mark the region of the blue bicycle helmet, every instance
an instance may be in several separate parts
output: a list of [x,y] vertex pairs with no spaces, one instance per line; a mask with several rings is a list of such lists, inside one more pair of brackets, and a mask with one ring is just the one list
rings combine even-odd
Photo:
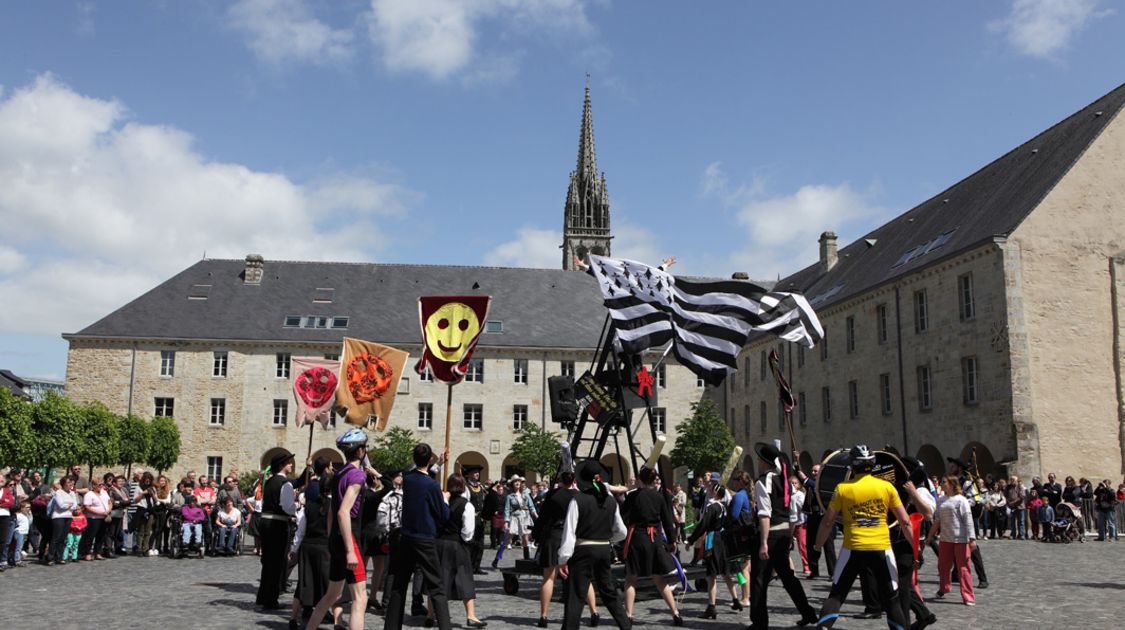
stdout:
[[340,449],[353,449],[366,445],[368,441],[368,437],[362,429],[353,426],[337,438],[336,443]]

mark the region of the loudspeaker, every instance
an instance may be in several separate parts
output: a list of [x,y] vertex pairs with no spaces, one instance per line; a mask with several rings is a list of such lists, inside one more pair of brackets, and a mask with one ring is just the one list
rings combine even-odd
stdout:
[[552,418],[554,422],[563,424],[576,422],[578,415],[578,406],[576,401],[573,377],[567,376],[554,376],[548,378],[548,386]]

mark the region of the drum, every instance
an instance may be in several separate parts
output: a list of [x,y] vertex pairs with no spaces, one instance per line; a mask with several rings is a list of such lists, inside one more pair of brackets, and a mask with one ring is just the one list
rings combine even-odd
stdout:
[[[826,510],[838,484],[852,478],[850,449],[842,449],[833,452],[822,462],[816,485],[816,496],[822,510]],[[895,454],[884,451],[874,451],[875,464],[871,474],[884,480],[895,486],[904,505],[910,500],[903,486],[910,479],[906,466]]]

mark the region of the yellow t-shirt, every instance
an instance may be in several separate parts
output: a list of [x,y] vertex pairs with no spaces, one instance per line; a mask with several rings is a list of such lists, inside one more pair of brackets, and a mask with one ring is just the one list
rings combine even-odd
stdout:
[[896,489],[888,482],[870,475],[864,475],[856,479],[838,484],[828,507],[842,515],[844,526],[844,547],[854,551],[879,551],[889,549],[891,545],[887,521],[888,512],[893,508],[902,504]]

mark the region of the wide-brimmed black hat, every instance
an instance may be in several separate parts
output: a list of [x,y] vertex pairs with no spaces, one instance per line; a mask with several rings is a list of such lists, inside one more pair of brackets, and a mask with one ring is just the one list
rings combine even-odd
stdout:
[[772,444],[760,442],[754,445],[754,450],[757,457],[771,464],[776,468],[780,468],[780,464],[784,463],[787,467],[789,464],[789,458],[779,449]]
[[484,467],[482,465],[472,464],[465,464],[461,465],[461,475],[466,475],[470,474],[474,472],[482,471]]
[[904,456],[900,458],[905,465],[909,475],[909,479],[917,487],[922,488],[927,486],[928,475],[923,462],[915,457],[911,456]]
[[969,467],[962,459],[953,457],[947,457],[947,462],[957,464],[962,471],[967,471]]
[[592,488],[596,476],[601,476],[601,483],[608,483],[611,479],[609,474],[603,466],[597,461],[592,459],[588,459],[581,464],[578,469],[577,474],[579,488],[584,491]]
[[295,458],[294,454],[286,450],[283,449],[270,460],[270,471],[273,473],[279,473],[286,463],[294,459]]

